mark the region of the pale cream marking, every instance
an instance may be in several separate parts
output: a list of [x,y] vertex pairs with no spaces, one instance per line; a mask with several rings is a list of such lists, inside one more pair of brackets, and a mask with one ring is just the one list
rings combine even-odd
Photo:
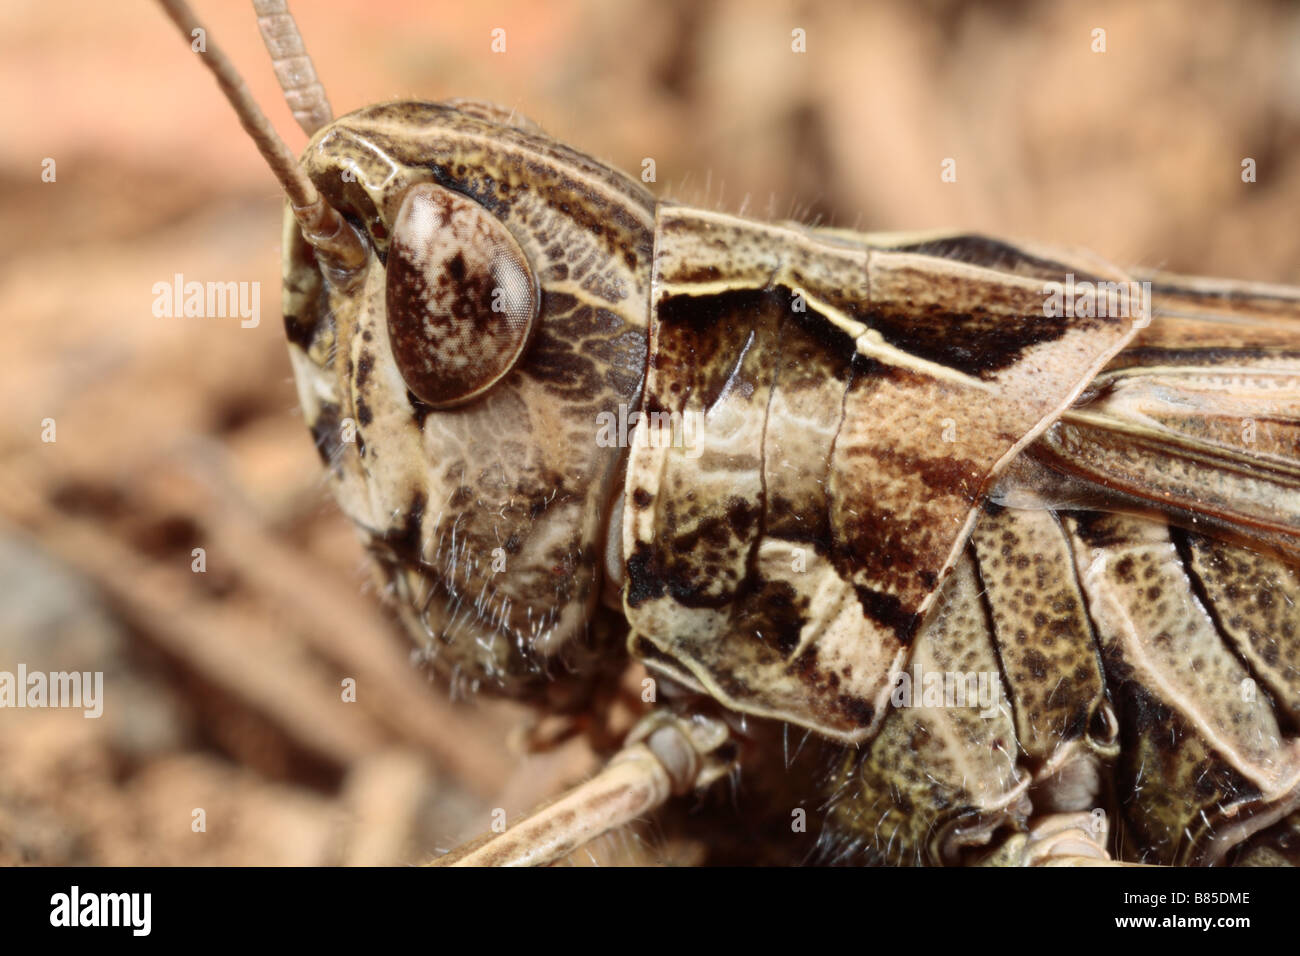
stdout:
[[[1296,765],[1300,752],[1300,741],[1289,740],[1282,752],[1288,759],[1279,767],[1260,766],[1240,751],[1237,741],[1224,735],[1221,728],[1212,725],[1197,702],[1187,697],[1191,688],[1175,686],[1165,679],[1165,668],[1160,661],[1153,659],[1136,623],[1122,601],[1118,600],[1110,583],[1109,566],[1115,555],[1098,548],[1083,576],[1090,600],[1105,602],[1117,627],[1121,644],[1149,685],[1154,685],[1158,698],[1171,703],[1182,717],[1190,722],[1210,745],[1220,750],[1231,765],[1262,790],[1267,798],[1290,790],[1300,784],[1300,768]],[[1156,555],[1173,550],[1174,546],[1170,544],[1126,549],[1125,556],[1144,553]],[[1201,608],[1206,623],[1213,627],[1207,613]]]
[[[653,209],[647,214],[634,201],[635,197],[625,193],[618,193],[609,189],[605,180],[598,178],[555,156],[547,155],[555,168],[565,170],[568,177],[580,181],[593,191],[611,199],[609,204],[622,208],[648,230],[654,230]],[[498,138],[445,127],[436,127],[440,133],[450,139],[458,139],[477,143],[479,149],[486,154],[512,153],[528,157],[533,155],[527,147],[504,142]],[[377,129],[389,135],[394,135],[388,124],[374,121],[364,121],[359,125]],[[402,136],[409,136],[410,129],[399,124],[392,124]]]

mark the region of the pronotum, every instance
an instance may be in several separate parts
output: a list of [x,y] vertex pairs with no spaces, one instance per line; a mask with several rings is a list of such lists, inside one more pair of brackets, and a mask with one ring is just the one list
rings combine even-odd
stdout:
[[[1282,863],[1300,823],[1300,459],[1300,290],[1157,274],[1132,275],[1089,255],[968,235],[879,235],[760,222],[657,200],[632,179],[552,139],[522,116],[476,101],[382,103],[334,119],[283,0],[253,0],[282,87],[311,142],[299,160],[287,151],[210,38],[202,55],[285,189],[283,320],[302,406],[341,508],[356,524],[407,630],[449,681],[578,712],[635,657],[655,676],[655,706],[596,777],[507,829],[447,855],[443,863],[544,863],[741,767],[779,792],[812,789],[822,860],[877,863]],[[801,780],[779,746],[792,727],[810,737],[818,771]],[[188,39],[199,25],[182,0],[161,0]]]

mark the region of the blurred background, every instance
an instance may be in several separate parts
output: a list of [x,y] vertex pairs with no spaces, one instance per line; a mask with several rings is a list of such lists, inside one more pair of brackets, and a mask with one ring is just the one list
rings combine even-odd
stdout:
[[[298,414],[278,316],[280,202],[275,186],[205,70],[153,3],[9,0],[0,8],[0,343],[0,669],[103,671],[106,703],[98,721],[75,710],[0,710],[0,864],[316,864],[417,862],[487,828],[493,807],[517,813],[587,774],[594,758],[579,740],[525,757],[520,741],[536,718],[508,702],[453,701],[408,666],[408,647],[369,586],[359,543],[327,497],[314,448]],[[960,229],[1087,247],[1120,264],[1300,285],[1300,7],[1291,2],[779,2],[662,0],[473,3],[337,0],[293,7],[337,115],[380,99],[478,97],[520,110],[557,137],[635,175],[654,158],[657,195],[726,210],[872,230]],[[195,6],[295,151],[306,142],[283,105],[248,4],[199,0]],[[178,272],[193,280],[260,282],[262,321],[154,317],[153,286]],[[693,862],[702,848],[658,846],[656,859]],[[341,701],[341,681],[356,679],[356,703]],[[491,30],[505,29],[506,52],[491,52]],[[943,160],[956,160],[957,182],[940,181]],[[806,53],[791,51],[794,29],[805,31]],[[1256,182],[1242,182],[1244,159],[1255,160]],[[206,571],[193,572],[194,548],[204,548]]]

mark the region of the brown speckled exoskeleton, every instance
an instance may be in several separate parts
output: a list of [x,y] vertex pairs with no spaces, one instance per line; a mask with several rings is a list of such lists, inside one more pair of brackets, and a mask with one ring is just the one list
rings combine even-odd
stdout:
[[[1281,863],[1294,854],[1300,796],[1300,456],[1300,291],[1122,271],[1085,254],[965,235],[885,236],[758,222],[656,200],[631,178],[553,140],[523,117],[475,101],[384,103],[333,120],[281,0],[255,2],[282,81],[311,140],[300,160],[287,154],[211,42],[205,55],[291,197],[284,227],[284,317],[301,404],[340,506],[357,525],[388,593],[427,660],[453,683],[579,711],[635,657],[658,679],[657,706],[596,778],[506,830],[447,856],[457,863],[542,862],[741,767],[765,794],[777,830],[805,807],[814,861],[894,863]],[[800,758],[781,753],[789,728],[811,737]],[[188,34],[195,23],[181,2],[163,1]],[[609,441],[608,423],[632,421],[631,433]]]

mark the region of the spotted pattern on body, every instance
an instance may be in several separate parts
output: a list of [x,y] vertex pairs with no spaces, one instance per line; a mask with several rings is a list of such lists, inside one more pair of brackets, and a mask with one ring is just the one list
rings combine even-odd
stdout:
[[1000,661],[1014,702],[1017,737],[1028,761],[1036,767],[1051,769],[1072,757],[1075,743],[1101,754],[1114,755],[1116,721],[1105,693],[1105,680],[1082,593],[1077,580],[1069,538],[1052,512],[988,507],[979,520],[972,537],[980,581],[999,642]]
[[[1022,446],[1048,425],[1134,332],[1132,319],[1046,319],[1041,281],[962,262],[661,204],[654,267],[646,410],[701,421],[698,449],[649,442],[633,447],[627,483],[639,495],[625,514],[629,622],[710,693],[743,712],[795,721],[851,743],[869,739],[879,727],[890,682],[968,536],[984,490]],[[772,603],[773,585],[782,582],[801,598]]]

